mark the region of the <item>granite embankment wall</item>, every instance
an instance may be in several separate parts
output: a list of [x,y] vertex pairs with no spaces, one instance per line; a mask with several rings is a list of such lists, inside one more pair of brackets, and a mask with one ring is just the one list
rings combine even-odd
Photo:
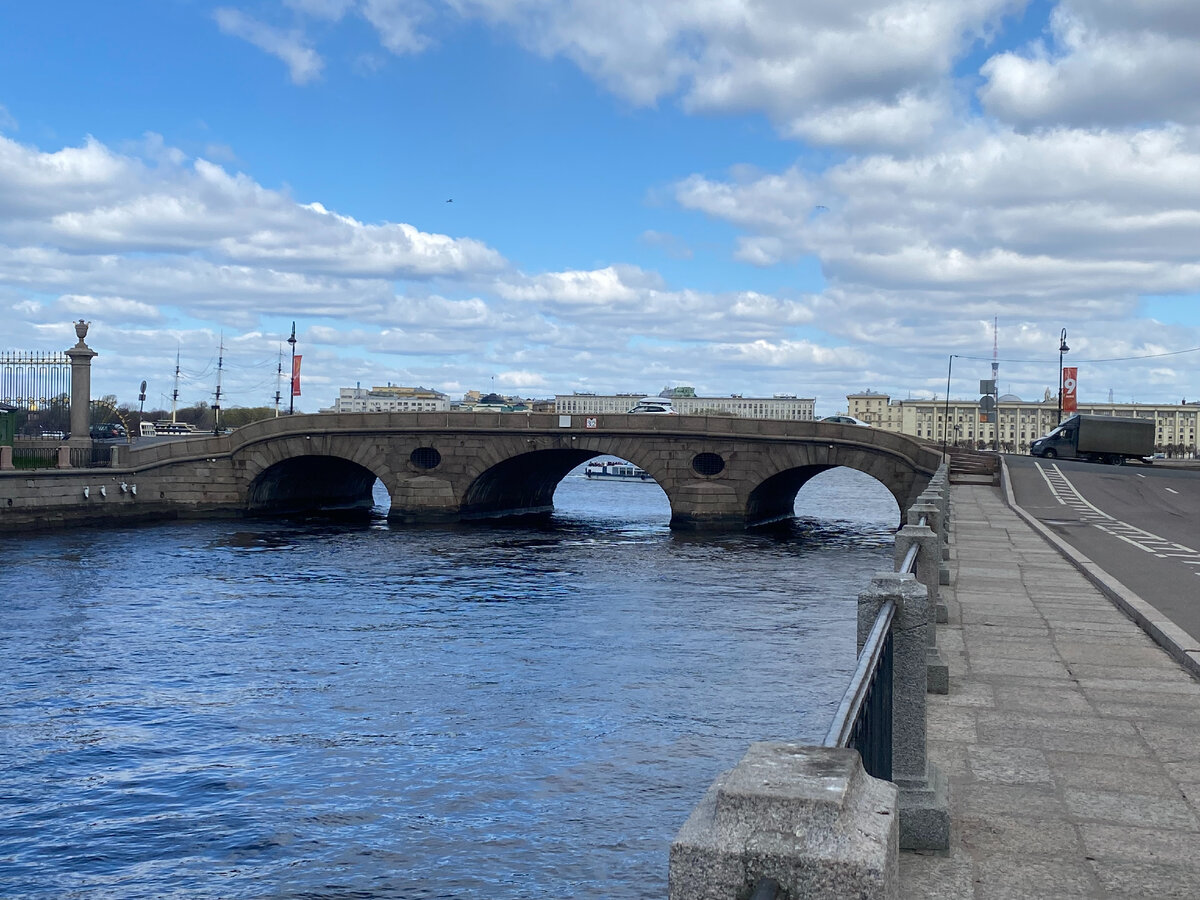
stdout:
[[0,471],[0,533],[43,528],[191,517],[236,516],[242,514],[240,485],[232,475],[231,460],[199,458],[186,469],[174,465],[169,472],[165,467],[76,468]]

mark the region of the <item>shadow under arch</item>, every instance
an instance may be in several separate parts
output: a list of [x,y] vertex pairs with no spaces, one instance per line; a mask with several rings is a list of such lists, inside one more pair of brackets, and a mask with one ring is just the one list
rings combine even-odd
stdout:
[[[536,450],[503,460],[483,472],[470,485],[464,495],[461,515],[463,519],[480,519],[513,516],[548,516],[554,509],[553,499],[556,488],[566,475],[578,466],[592,459],[613,457],[613,453],[591,449],[552,448]],[[637,460],[628,460],[639,466]]]
[[897,525],[902,525],[905,499],[898,495],[896,489],[876,472],[851,466],[828,464],[815,464],[794,467],[777,473],[766,479],[750,492],[746,509],[746,522],[749,527],[766,526],[793,520],[797,496],[802,488],[814,477],[826,471],[842,468],[870,477],[891,495],[896,502],[899,511]]
[[376,476],[370,469],[341,457],[325,455],[309,455],[285,459],[270,466],[255,477],[248,489],[246,501],[246,514],[258,516],[289,515],[300,513],[368,516],[374,504],[373,492]]

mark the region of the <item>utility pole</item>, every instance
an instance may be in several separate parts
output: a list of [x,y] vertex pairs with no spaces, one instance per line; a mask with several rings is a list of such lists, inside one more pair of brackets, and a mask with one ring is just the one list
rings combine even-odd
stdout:
[[1064,327],[1061,332],[1059,352],[1058,383],[1059,387],[1058,392],[1058,398],[1056,426],[1062,422],[1063,378],[1063,355],[1070,350],[1066,342],[1066,328]]
[[993,330],[993,360],[991,369],[994,403],[993,409],[994,413],[993,450],[999,453],[999,428],[1000,422],[998,401],[999,397],[998,380],[998,317],[994,317]]
[[291,346],[292,368],[291,384],[289,404],[289,415],[294,414],[294,402],[296,377],[295,366],[295,353],[297,340],[295,330],[295,322],[293,321],[290,335],[288,342]]

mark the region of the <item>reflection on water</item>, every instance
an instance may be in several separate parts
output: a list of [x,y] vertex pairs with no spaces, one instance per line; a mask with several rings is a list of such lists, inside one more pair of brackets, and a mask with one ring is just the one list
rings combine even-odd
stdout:
[[555,496],[557,514],[542,524],[392,529],[382,517],[363,525],[271,521],[182,523],[130,530],[70,532],[4,540],[0,587],[2,680],[0,684],[0,884],[5,897],[524,897],[543,895],[626,899],[664,895],[668,843],[712,779],[757,739],[819,739],[853,665],[855,596],[889,559],[896,505],[880,486],[834,471],[804,487],[792,528],[760,534],[673,535],[665,495],[654,485],[564,479]]

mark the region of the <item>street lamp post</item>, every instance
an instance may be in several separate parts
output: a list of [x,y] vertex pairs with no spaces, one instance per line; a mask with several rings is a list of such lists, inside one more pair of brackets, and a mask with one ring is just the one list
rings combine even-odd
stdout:
[[1059,363],[1058,370],[1059,378],[1057,415],[1056,424],[1061,423],[1062,411],[1063,387],[1063,355],[1070,350],[1066,342],[1066,330],[1064,327],[1061,331],[1059,353]]
[[289,402],[289,415],[294,414],[295,378],[295,353],[297,340],[295,330],[295,323],[293,320],[290,337],[287,340],[291,347],[292,372],[289,393],[290,397]]

